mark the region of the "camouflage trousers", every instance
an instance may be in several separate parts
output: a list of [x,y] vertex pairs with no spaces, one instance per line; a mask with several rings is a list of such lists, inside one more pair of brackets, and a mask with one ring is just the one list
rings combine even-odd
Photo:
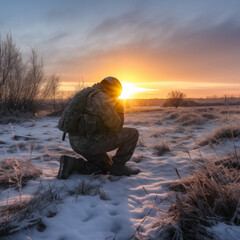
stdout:
[[[87,160],[85,164],[85,169],[83,169],[83,173],[91,173],[95,172],[99,170],[108,171],[113,163],[125,164],[131,158],[136,147],[139,135],[137,129],[133,128],[122,128],[122,130],[118,133],[111,133],[101,137],[100,139],[93,139],[82,136],[76,135],[70,135],[69,133],[69,138],[70,144],[73,150],[84,157]],[[116,153],[112,158],[106,153],[114,150],[117,149]]]

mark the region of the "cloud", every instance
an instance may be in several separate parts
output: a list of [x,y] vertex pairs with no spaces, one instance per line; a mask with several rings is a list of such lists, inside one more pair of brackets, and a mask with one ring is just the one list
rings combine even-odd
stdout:
[[47,45],[50,44],[56,44],[56,42],[61,42],[68,37],[69,37],[72,35],[68,32],[61,32],[57,33],[52,36],[51,36],[45,41],[42,43]]
[[166,1],[115,1],[105,0],[99,1],[95,0],[83,1],[72,0],[68,2],[61,0],[53,0],[49,2],[43,2],[24,4],[16,3],[11,6],[6,4],[7,9],[11,9],[11,13],[3,10],[0,19],[1,30],[10,29],[15,37],[16,35],[23,47],[36,46],[43,57],[47,71],[61,74],[63,79],[67,81],[72,81],[83,76],[85,81],[95,81],[101,77],[109,74],[123,76],[135,75],[137,80],[156,81],[194,82],[235,83],[239,82],[240,71],[239,67],[240,57],[240,22],[238,14],[240,5],[238,1],[232,1],[228,3],[219,0],[194,2],[189,0],[182,1],[174,0],[170,2]]
[[79,6],[66,5],[66,3],[61,5],[59,5],[56,9],[56,7],[47,11],[47,12],[43,14],[42,19],[44,21],[51,24],[53,23],[58,25],[59,24],[65,24],[70,22],[74,23],[79,16],[81,16],[81,11],[79,11]]
[[[189,25],[184,26],[173,33],[171,35],[163,44],[158,46],[155,50],[155,58],[160,60],[165,65],[172,65],[175,69],[172,71],[178,71],[179,75],[183,74],[187,78],[188,74],[191,79],[202,77],[206,80],[225,81],[232,79],[232,81],[238,81],[238,76],[240,72],[238,65],[240,58],[240,24],[234,19],[229,19],[219,23],[203,25],[199,24],[199,22],[190,23]],[[234,77],[232,73],[236,75]]]
[[240,73],[239,67],[240,55],[240,24],[238,20],[232,17],[223,19],[208,15],[199,16],[184,22],[172,17],[167,17],[163,14],[161,17],[153,16],[146,16],[143,7],[103,19],[99,23],[91,27],[86,35],[80,37],[78,42],[75,37],[74,42],[65,32],[57,34],[48,40],[51,41],[62,39],[63,48],[55,50],[49,51],[49,58],[55,57],[52,63],[60,69],[66,77],[66,79],[83,75],[92,80],[98,75],[107,73],[107,71],[118,72],[129,69],[133,72],[139,72],[148,76],[155,81],[163,80],[168,81],[175,81],[232,82],[238,82]]

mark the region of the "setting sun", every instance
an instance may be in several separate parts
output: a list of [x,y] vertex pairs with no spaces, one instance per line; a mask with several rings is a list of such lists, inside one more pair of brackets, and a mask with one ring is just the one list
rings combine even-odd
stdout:
[[123,83],[122,86],[123,86],[123,90],[121,95],[120,95],[119,99],[128,99],[132,97],[135,93],[149,91],[152,89],[140,88],[135,86],[134,84],[130,83]]

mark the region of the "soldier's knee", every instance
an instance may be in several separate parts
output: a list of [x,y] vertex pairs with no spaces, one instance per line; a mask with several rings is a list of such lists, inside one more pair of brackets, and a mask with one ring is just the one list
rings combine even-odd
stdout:
[[133,128],[131,128],[131,134],[134,138],[138,139],[139,137],[139,133],[137,129]]

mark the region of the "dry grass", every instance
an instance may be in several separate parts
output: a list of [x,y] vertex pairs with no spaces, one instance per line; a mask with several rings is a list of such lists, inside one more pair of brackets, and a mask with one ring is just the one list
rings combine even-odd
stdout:
[[28,161],[22,159],[14,158],[8,158],[4,159],[0,159],[0,187],[6,188],[10,186],[18,186],[19,188],[26,183],[29,179],[34,179],[40,176],[42,172],[41,169],[40,169]]
[[[177,113],[171,113],[166,117],[165,116],[164,120],[173,120],[178,119],[180,115]],[[176,111],[177,111],[177,110],[176,109]]]
[[162,130],[161,131],[157,131],[153,133],[152,133],[150,137],[157,138],[159,138],[163,136],[166,132],[167,131]]
[[204,146],[210,144],[208,145],[215,144],[219,144],[224,139],[228,139],[233,140],[240,137],[240,127],[238,126],[234,126],[228,125],[230,126],[223,127],[218,129],[204,139],[199,143],[201,145],[199,146]]
[[211,239],[216,239],[216,237],[207,231],[206,227],[210,227],[220,222],[224,222],[231,225],[231,224],[240,225],[240,210],[239,206],[240,202],[240,183],[239,164],[236,157],[235,156],[215,162],[205,160],[200,168],[196,168],[190,176],[183,179],[180,179],[178,184],[174,184],[171,189],[177,191],[175,199],[169,207],[169,219],[161,222],[161,236],[165,239],[179,240],[182,239],[194,239],[198,240]]
[[201,114],[192,113],[186,112],[188,113],[182,113],[176,121],[177,122],[183,126],[198,125],[200,125],[206,123],[206,119],[203,118]]
[[83,181],[78,182],[73,186],[70,187],[64,184],[64,185],[60,187],[56,187],[52,184],[47,187],[40,186],[36,192],[32,194],[30,198],[23,200],[21,196],[17,202],[17,200],[11,203],[10,204],[7,200],[6,205],[0,206],[0,237],[9,235],[14,233],[23,229],[29,228],[37,225],[38,231],[43,231],[46,227],[42,220],[43,217],[54,217],[57,213],[57,204],[62,202],[64,196],[74,196],[77,203],[79,197],[85,195],[92,195],[90,196],[99,195],[100,200],[108,200],[106,193],[100,190],[100,185],[96,184],[92,181]]
[[61,201],[60,192],[62,191],[59,189],[54,190],[53,186],[49,186],[46,190],[41,185],[38,190],[32,195],[30,199],[17,201],[10,204],[8,203],[4,206],[0,206],[0,237],[15,233],[16,232],[33,226],[37,224],[42,225],[41,220],[41,216],[51,217],[55,216],[57,211],[55,204]]
[[75,200],[77,203],[78,197],[87,195],[94,196],[99,195],[99,198],[102,200],[109,200],[109,199],[106,193],[100,189],[100,185],[95,183],[91,180],[89,181],[81,180],[80,182],[76,183],[74,187],[70,188],[66,185],[65,184],[65,188],[64,188],[68,195],[75,197]]
[[205,122],[213,121],[218,118],[220,117],[219,112],[217,112],[217,109],[213,109],[209,110],[208,108],[200,108],[194,107],[196,108],[185,108],[172,110],[171,112],[166,112],[167,114],[163,119],[163,121],[168,120],[173,120],[177,123],[183,126],[200,125],[207,123]]
[[159,156],[161,156],[168,152],[170,152],[170,149],[168,145],[166,144],[168,143],[162,142],[159,144],[154,146],[153,149],[154,153],[158,155]]
[[136,148],[145,148],[146,146],[144,139],[141,135],[138,140]]
[[74,196],[88,195],[92,195],[93,196],[98,194],[99,192],[99,188],[100,186],[94,184],[90,181],[87,181],[83,180],[79,182],[73,187],[75,188],[71,188],[71,189],[66,186],[66,190],[69,195]]
[[0,109],[0,124],[18,123],[20,123],[24,122],[29,121],[34,118],[34,114],[30,113],[27,113],[16,110],[12,111],[7,111],[7,112]]
[[15,153],[21,151],[27,151],[32,152],[35,148],[36,150],[38,149],[36,148],[41,149],[42,146],[39,144],[38,143],[35,147],[35,142],[33,141],[29,142],[20,142],[16,144],[16,143],[13,144],[9,146],[8,150],[6,151],[9,153]]

